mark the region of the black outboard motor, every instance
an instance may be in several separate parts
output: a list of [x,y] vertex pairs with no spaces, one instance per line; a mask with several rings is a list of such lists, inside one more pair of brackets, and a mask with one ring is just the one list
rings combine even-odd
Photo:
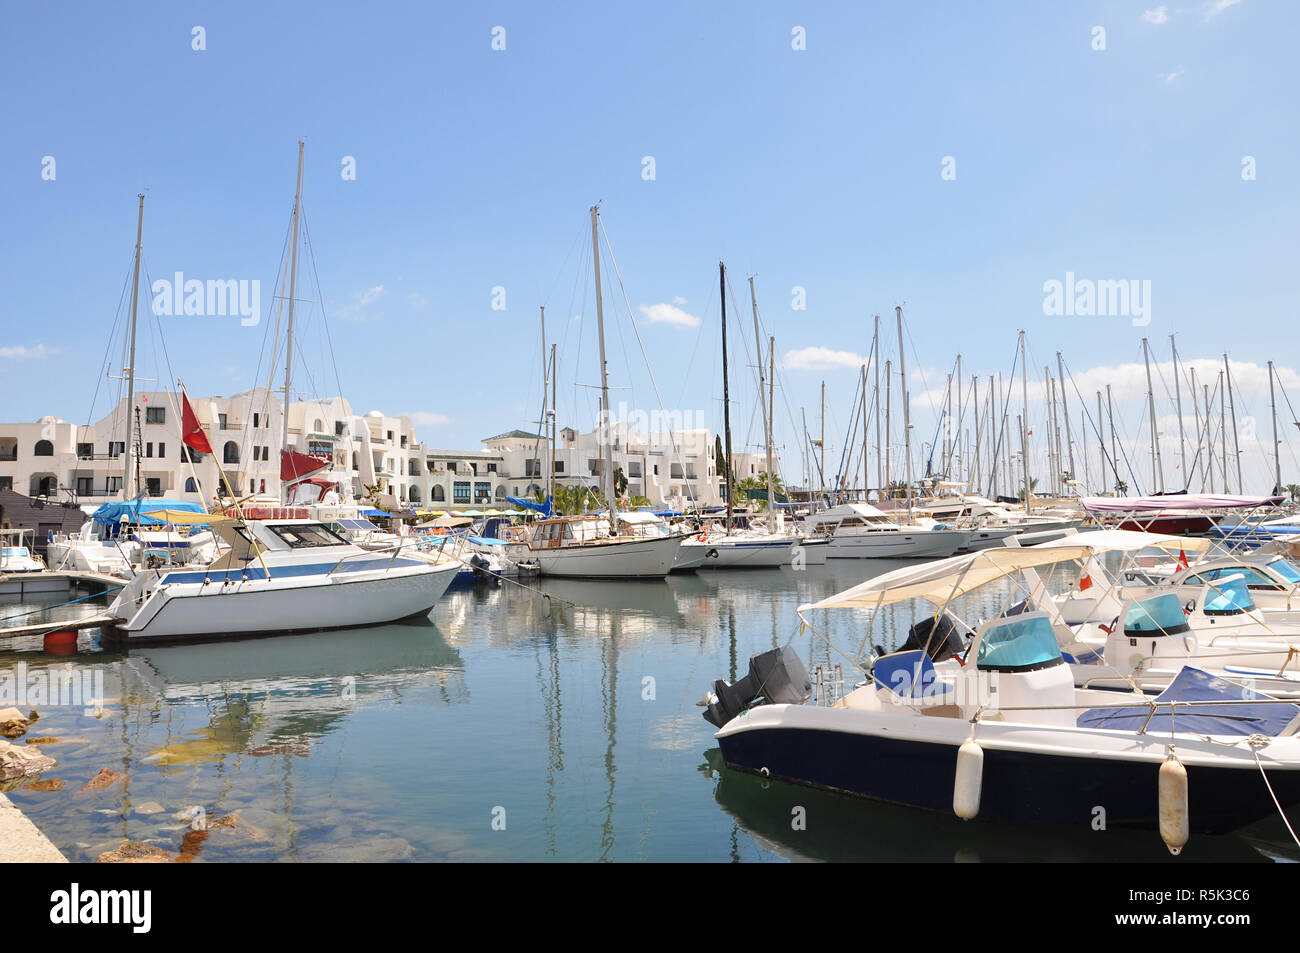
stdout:
[[732,685],[721,679],[713,683],[712,694],[717,699],[708,704],[702,717],[719,729],[742,712],[759,704],[801,704],[809,698],[812,686],[805,666],[790,645],[751,656],[749,674]]
[[934,662],[940,662],[964,653],[974,632],[958,618],[945,610],[939,617],[928,616],[911,626],[907,639],[897,651],[926,650]]

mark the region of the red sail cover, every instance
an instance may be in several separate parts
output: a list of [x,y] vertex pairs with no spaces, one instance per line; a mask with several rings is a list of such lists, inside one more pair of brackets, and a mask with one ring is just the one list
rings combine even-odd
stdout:
[[291,482],[299,480],[316,472],[332,465],[332,460],[318,457],[294,451],[281,450],[280,476],[281,482]]
[[182,442],[197,451],[211,455],[213,451],[206,435],[198,421],[186,394],[183,394],[182,433]]

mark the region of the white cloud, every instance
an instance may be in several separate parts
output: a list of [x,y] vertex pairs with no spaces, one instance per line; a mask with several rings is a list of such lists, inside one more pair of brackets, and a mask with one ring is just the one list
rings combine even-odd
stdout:
[[1160,7],[1145,11],[1140,18],[1141,21],[1158,25],[1167,23],[1169,19],[1167,6],[1158,6]]
[[794,370],[820,370],[838,368],[858,368],[869,362],[866,357],[850,351],[836,350],[820,346],[812,346],[786,352],[781,365],[783,369]]
[[1184,73],[1183,69],[1168,73],[1161,73],[1157,76],[1169,84],[1173,83],[1179,77]]
[[57,351],[42,344],[37,344],[31,347],[21,346],[6,346],[0,347],[0,358],[7,359],[39,359],[53,354]]
[[698,327],[702,320],[697,316],[687,313],[674,304],[663,303],[646,306],[642,305],[638,310],[653,324],[661,323],[687,327]]
[[378,285],[369,288],[355,295],[354,302],[339,309],[336,315],[341,318],[347,318],[357,314],[387,294],[386,288],[382,285]]
[[424,307],[428,302],[427,297],[418,292],[413,292],[408,296],[408,300],[413,307],[420,308]]
[[1238,5],[1242,0],[1213,0],[1213,2],[1207,3],[1203,8],[1204,18],[1207,22],[1216,17],[1230,7]]
[[403,415],[410,419],[414,425],[424,427],[431,427],[442,426],[450,423],[450,418],[443,414],[427,411],[415,411]]
[[673,300],[673,304],[680,306],[686,304],[687,300],[683,297],[679,296],[674,296]]

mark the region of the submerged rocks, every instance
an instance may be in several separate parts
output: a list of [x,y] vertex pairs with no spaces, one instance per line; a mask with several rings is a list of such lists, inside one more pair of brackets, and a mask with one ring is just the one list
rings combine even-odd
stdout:
[[[0,736],[7,738],[16,738],[25,734],[31,721],[36,719],[24,716],[17,708],[8,707],[0,710]],[[32,715],[37,715],[33,710]]]
[[41,792],[52,791],[59,791],[63,789],[65,785],[65,780],[58,778],[53,778],[28,782],[22,785],[22,789]]
[[97,863],[169,863],[173,861],[173,856],[167,851],[150,843],[135,841],[127,841],[117,848],[100,854],[97,859]]
[[55,760],[43,754],[39,748],[34,746],[17,746],[5,740],[0,740],[0,781],[9,780],[38,774],[56,767]]
[[80,789],[78,793],[104,790],[115,784],[125,780],[126,775],[104,767]]

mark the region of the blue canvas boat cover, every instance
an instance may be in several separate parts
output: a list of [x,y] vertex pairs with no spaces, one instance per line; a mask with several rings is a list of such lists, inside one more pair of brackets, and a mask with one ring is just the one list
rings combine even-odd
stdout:
[[205,514],[205,509],[199,504],[187,501],[151,498],[136,500],[111,502],[103,504],[92,514],[92,519],[103,526],[116,528],[125,516],[127,522],[134,525],[163,525],[166,521],[148,516],[150,512],[167,510]]
[[1149,734],[1176,732],[1209,735],[1241,735],[1260,734],[1275,737],[1300,714],[1300,705],[1272,702],[1267,696],[1186,665],[1164,691],[1153,699],[1155,703],[1177,701],[1269,701],[1259,705],[1240,704],[1179,708],[1172,715],[1170,705],[1159,706],[1147,725],[1150,709],[1146,707],[1098,709],[1085,712],[1077,718],[1078,727],[1120,730],[1140,730],[1145,723]]
[[544,503],[540,503],[511,496],[507,496],[507,500],[517,506],[540,513],[543,516],[548,518],[554,516],[553,497],[548,496]]

